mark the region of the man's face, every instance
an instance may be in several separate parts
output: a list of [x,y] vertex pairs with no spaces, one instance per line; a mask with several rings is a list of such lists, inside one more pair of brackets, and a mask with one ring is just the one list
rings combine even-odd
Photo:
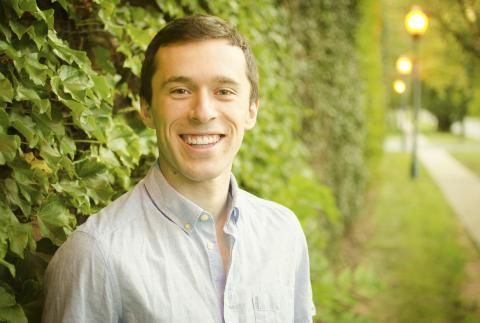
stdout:
[[160,48],[155,56],[156,70],[152,79],[152,103],[150,108],[142,101],[142,116],[146,125],[156,130],[160,164],[163,174],[171,184],[186,184],[213,180],[221,176],[229,176],[234,158],[241,145],[245,130],[254,127],[259,102],[250,103],[250,85],[246,75],[246,64],[243,52],[240,48],[228,44],[227,40],[205,40],[194,42],[175,44]]

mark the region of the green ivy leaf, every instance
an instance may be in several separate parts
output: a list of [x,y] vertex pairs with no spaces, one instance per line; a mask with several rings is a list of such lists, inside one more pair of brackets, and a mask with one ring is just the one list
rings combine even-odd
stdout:
[[28,201],[30,205],[36,205],[40,202],[43,197],[44,192],[48,191],[49,183],[47,174],[39,170],[35,169],[30,169],[31,165],[29,165],[25,162],[17,162],[11,165],[14,170],[14,179],[23,197]]
[[27,317],[26,317],[25,313],[20,305],[16,304],[16,305],[8,307],[0,307],[0,319],[2,322],[15,323],[28,323]]
[[22,199],[19,190],[17,183],[11,178],[8,178],[4,180],[5,190],[5,196],[8,201],[12,204],[17,206],[21,209],[23,214],[28,217],[31,213],[31,207],[30,203],[28,203],[29,198],[26,200]]
[[[34,113],[31,115],[36,124],[37,129],[43,134],[43,139],[49,139],[51,136],[53,134],[60,138],[65,135],[65,127],[61,119],[58,118],[62,116],[59,116],[50,118],[44,114],[36,114]],[[54,115],[58,115],[58,112],[55,112]]]
[[54,76],[50,79],[50,83],[52,90],[58,97],[62,102],[65,100],[71,99],[70,98],[70,96],[69,96],[63,91],[62,82],[59,76]]
[[25,11],[35,12],[38,9],[34,0],[27,0],[23,1],[13,0],[4,0],[6,4],[7,4],[15,11],[19,18],[20,17],[21,17]]
[[12,226],[8,233],[9,242],[10,250],[15,254],[21,258],[23,258],[25,249],[29,246],[35,246],[35,241],[33,238],[32,228],[30,224],[23,224],[19,223],[16,225]]
[[25,87],[22,83],[18,83],[15,90],[15,99],[18,101],[22,101],[41,100],[40,96],[38,95],[37,91],[34,90],[30,88]]
[[49,99],[42,99],[38,100],[32,100],[33,103],[35,108],[34,110],[37,114],[41,114],[46,113],[50,118],[51,116],[51,104]]
[[74,140],[71,138],[66,136],[62,138],[60,142],[60,150],[63,155],[68,155],[72,158],[74,157],[76,150],[76,146]]
[[37,85],[44,85],[47,77],[50,71],[46,65],[40,63],[38,53],[29,53],[24,56],[24,60],[23,65],[28,74],[30,79]]
[[80,101],[84,98],[83,92],[87,89],[92,88],[94,85],[93,81],[86,75],[80,69],[65,65],[62,65],[57,71],[63,86],[64,91],[71,94],[75,98]]
[[6,287],[2,286],[4,284],[0,285],[0,308],[8,307],[16,305],[16,302],[14,294],[11,292],[10,288],[7,289]]
[[86,109],[85,105],[76,101],[70,100],[65,100],[63,99],[60,101],[72,111],[73,118],[75,123],[79,126],[82,126],[80,122],[80,119],[84,110]]
[[0,74],[0,100],[6,102],[12,102],[13,94],[14,93],[12,85],[8,79],[1,73]]
[[47,9],[49,10],[41,11],[40,16],[46,23],[48,28],[51,29],[55,28],[54,27],[54,13],[55,13],[54,9]]
[[36,131],[36,126],[32,119],[28,116],[22,116],[14,112],[10,116],[10,121],[12,126],[17,130],[25,137],[31,148],[36,146],[39,140],[38,131]]
[[21,142],[19,137],[15,135],[12,135],[0,134],[0,165],[3,165],[10,161],[11,161],[15,158],[16,154],[17,151],[20,146],[20,142]]
[[78,161],[74,163],[76,172],[77,174],[80,178],[84,178],[97,175],[98,174],[105,171],[107,168],[105,164],[100,161],[98,157],[93,156],[91,157],[85,158]]
[[[0,230],[0,264],[6,267],[14,278],[15,276],[15,267],[10,263],[3,259],[7,253],[8,249],[8,231],[10,227],[11,220],[12,217],[16,219],[12,212],[1,203],[0,204],[0,211],[3,211],[0,214],[0,225],[1,223]],[[1,299],[1,294],[0,297]]]
[[10,125],[9,116],[4,107],[0,107],[0,134],[6,134],[7,130]]
[[108,101],[111,103],[113,95],[113,87],[107,82],[106,77],[97,75],[94,75],[90,78],[92,78],[94,86],[94,93],[98,96],[100,96],[103,100]]
[[30,26],[26,26],[21,23],[21,21],[17,20],[10,20],[9,23],[9,25],[12,31],[17,35],[18,39],[21,39],[22,37]]
[[94,108],[86,109],[82,112],[80,119],[80,123],[81,127],[89,136],[93,136],[99,140],[102,143],[106,142],[106,129],[110,128],[112,124],[111,119],[111,110],[102,106],[98,108]]
[[141,68],[142,62],[141,58],[137,55],[134,55],[126,58],[123,65],[125,68],[129,68],[135,75],[139,77],[140,75]]
[[65,241],[68,234],[72,232],[76,222],[75,217],[73,216],[65,205],[60,196],[54,195],[50,195],[44,202],[40,208],[37,215],[38,222],[42,236],[49,238],[55,245],[59,245]]
[[12,46],[10,44],[0,40],[0,52],[4,52],[8,57],[14,61],[14,62],[22,57],[22,54],[19,52]]
[[57,37],[56,33],[52,30],[49,30],[47,35],[49,42],[52,47],[53,52],[60,58],[66,62],[71,64],[75,62],[83,71],[91,71],[91,67],[90,62],[85,52],[71,49],[70,47]]
[[104,47],[96,46],[97,47],[93,47],[93,53],[95,58],[95,62],[96,66],[100,68],[102,70],[107,72],[111,74],[116,74],[115,66],[113,65],[111,57],[110,51]]
[[0,24],[0,30],[3,34],[8,42],[11,42],[11,34],[12,36],[11,30],[4,25],[2,24]]
[[122,162],[123,163],[131,168],[137,163],[140,157],[140,149],[138,136],[131,128],[126,125],[122,123],[117,123],[107,131],[107,146],[117,154]]
[[57,147],[53,145],[45,143],[40,146],[40,156],[47,162],[50,167],[56,169],[62,157]]
[[78,181],[61,181],[52,185],[58,193],[65,193],[68,197],[70,202],[80,213],[85,214],[90,214],[91,209],[90,208],[90,200],[83,183],[81,183]]
[[29,28],[28,28],[27,32],[28,34],[35,43],[37,47],[37,49],[41,49],[47,41],[48,27],[46,24],[40,22],[36,22]]
[[114,181],[113,176],[106,172],[94,176],[89,177],[84,180],[85,186],[87,189],[88,196],[90,196],[94,201],[96,205],[100,203],[105,204],[110,201],[115,192],[110,185]]
[[145,51],[152,38],[152,37],[148,31],[142,28],[138,28],[136,24],[128,24],[126,27],[126,31],[127,33],[135,43],[136,44],[143,50],[141,51]]

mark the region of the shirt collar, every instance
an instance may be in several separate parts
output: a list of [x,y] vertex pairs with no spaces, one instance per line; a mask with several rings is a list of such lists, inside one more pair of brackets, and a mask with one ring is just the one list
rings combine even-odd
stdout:
[[239,191],[239,188],[235,177],[232,173],[231,176],[230,181],[229,196],[232,208],[232,210],[230,214],[231,220],[236,224],[240,215]]
[[[209,213],[176,191],[167,181],[163,175],[157,163],[156,162],[145,178],[144,184],[150,198],[158,210],[169,219],[189,234],[193,231],[201,214]],[[240,214],[237,195],[239,190],[235,178],[232,173],[230,181],[229,196],[229,203],[232,208],[229,219],[227,221],[231,220],[236,225]]]

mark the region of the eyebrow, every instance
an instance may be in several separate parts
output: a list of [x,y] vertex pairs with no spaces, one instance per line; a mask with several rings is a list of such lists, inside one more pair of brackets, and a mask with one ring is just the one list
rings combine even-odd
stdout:
[[179,83],[192,84],[193,82],[190,78],[183,76],[174,76],[170,77],[162,83],[161,87],[164,88],[169,84],[172,83]]
[[[162,83],[161,87],[164,88],[168,85],[172,83],[194,84],[194,82],[192,79],[185,76],[172,76],[167,79],[163,82]],[[224,76],[218,76],[214,78],[213,82],[217,84],[236,86],[239,86],[240,84],[239,82],[231,78]]]
[[226,85],[239,86],[240,84],[240,83],[233,79],[228,77],[223,76],[219,76],[214,79],[215,84],[216,83],[218,83],[223,85],[228,84]]

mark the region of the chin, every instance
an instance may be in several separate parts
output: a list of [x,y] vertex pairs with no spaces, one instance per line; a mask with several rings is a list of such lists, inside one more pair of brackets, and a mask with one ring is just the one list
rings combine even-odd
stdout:
[[195,182],[200,182],[213,180],[220,177],[226,173],[228,173],[228,177],[230,174],[230,170],[228,169],[219,170],[219,168],[211,169],[205,169],[205,167],[204,167],[200,169],[191,169],[187,171],[184,172],[184,176]]

